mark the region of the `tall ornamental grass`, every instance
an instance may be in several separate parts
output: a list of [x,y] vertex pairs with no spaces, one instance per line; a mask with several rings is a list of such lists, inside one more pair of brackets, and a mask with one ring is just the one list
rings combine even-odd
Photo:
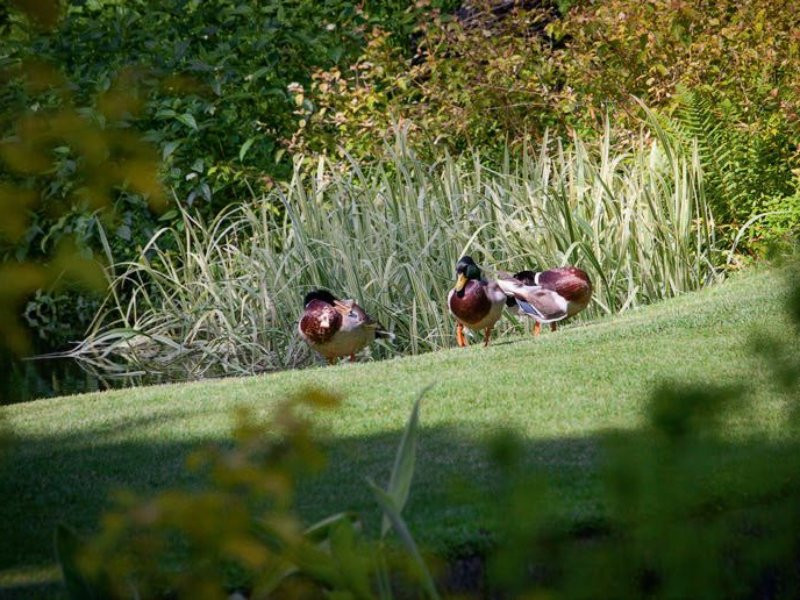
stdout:
[[[111,293],[86,340],[72,353],[101,370],[123,373],[142,372],[194,378],[222,374],[243,374],[300,366],[315,360],[295,332],[304,293],[315,287],[329,288],[339,297],[354,298],[397,336],[393,344],[374,347],[372,356],[420,353],[453,346],[454,323],[446,308],[446,296],[454,280],[454,264],[462,254],[471,254],[489,277],[497,270],[511,271],[574,264],[588,271],[595,287],[592,305],[579,318],[619,312],[702,287],[716,279],[723,258],[703,191],[703,178],[696,153],[678,151],[668,140],[645,133],[625,151],[616,151],[609,128],[598,143],[547,141],[494,169],[477,154],[427,163],[415,157],[400,137],[385,159],[366,169],[353,162],[341,166],[321,160],[313,173],[297,168],[291,182],[252,202],[231,208],[207,224],[185,211],[182,228],[158,230],[135,262],[116,264]],[[509,317],[499,323],[498,335],[523,326]]]

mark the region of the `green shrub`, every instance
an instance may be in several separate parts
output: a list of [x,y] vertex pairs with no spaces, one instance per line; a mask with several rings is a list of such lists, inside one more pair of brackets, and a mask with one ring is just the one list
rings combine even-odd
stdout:
[[[157,160],[151,146],[125,128],[125,122],[101,123],[100,118],[123,107],[134,111],[135,95],[123,92],[103,104],[97,118],[75,103],[73,89],[58,70],[36,58],[13,55],[21,39],[20,27],[50,27],[57,20],[55,3],[22,5],[29,13],[31,24],[6,15],[6,29],[14,29],[3,43],[5,52],[0,59],[4,85],[0,94],[0,168],[0,203],[5,215],[0,227],[0,344],[17,354],[31,351],[26,329],[18,322],[27,301],[33,298],[26,311],[42,336],[59,338],[63,329],[70,339],[75,339],[75,325],[57,322],[65,313],[78,317],[87,313],[86,304],[93,302],[81,294],[104,289],[102,269],[90,245],[98,216],[134,193],[146,199],[152,209],[163,207],[164,195],[157,174]],[[55,297],[79,299],[79,303],[56,316],[49,314]],[[123,200],[113,200],[118,193]]]
[[[360,158],[378,155],[388,131],[401,124],[409,133],[411,143],[422,151],[441,146],[457,154],[472,146],[500,163],[504,146],[520,147],[529,138],[540,140],[547,131],[561,133],[577,131],[585,138],[600,134],[604,116],[610,115],[617,128],[637,132],[640,115],[638,100],[665,117],[674,117],[690,139],[696,139],[707,182],[707,192],[719,224],[734,230],[765,209],[767,200],[791,192],[792,169],[800,166],[800,91],[796,84],[800,75],[800,50],[794,33],[800,26],[800,15],[792,3],[762,0],[686,3],[611,0],[603,2],[581,2],[560,13],[552,3],[470,3],[474,14],[467,20],[436,13],[420,24],[419,51],[413,59],[402,54],[386,32],[374,31],[361,57],[348,68],[316,72],[304,126],[294,136],[291,147],[308,154],[331,154],[340,147]],[[498,5],[514,7],[498,15]]]
[[[795,149],[785,129],[775,122],[783,117],[774,114],[762,123],[747,126],[743,115],[728,102],[717,106],[710,96],[695,92],[682,91],[679,97],[679,106],[668,125],[688,146],[695,145],[703,167],[706,195],[717,219],[722,224],[721,231],[730,239],[752,218],[778,210],[775,199],[790,195],[792,191],[792,168]],[[764,225],[774,224],[776,228],[774,234],[779,236],[792,226],[791,215],[784,213],[781,221],[768,220],[761,223],[761,231],[765,229]],[[757,235],[755,228],[747,232],[747,239],[754,240]],[[795,227],[800,221],[794,220]]]
[[[348,153],[363,161],[379,155],[399,129],[422,157],[435,162],[445,149],[456,155],[476,148],[493,167],[501,166],[506,146],[520,151],[529,140],[540,141],[547,131],[587,138],[600,135],[606,114],[635,141],[640,111],[634,95],[665,117],[674,117],[697,142],[717,223],[732,231],[766,209],[775,197],[791,195],[791,169],[798,167],[800,51],[794,34],[800,25],[793,3],[761,0],[684,3],[619,0],[600,2],[471,2],[460,11],[455,0],[419,1],[412,5],[394,0],[316,2],[299,0],[265,3],[254,0],[172,0],[155,4],[146,1],[90,0],[66,4],[61,21],[40,2],[31,25],[10,7],[0,17],[6,35],[0,43],[0,134],[8,138],[26,115],[72,109],[99,131],[127,133],[137,148],[150,147],[164,179],[182,205],[209,221],[224,207],[264,193],[293,174],[293,154],[304,154],[313,168],[317,157]],[[154,183],[126,176],[103,184],[105,199],[83,197],[85,160],[72,144],[51,145],[48,170],[34,174],[0,172],[0,182],[38,196],[23,235],[0,247],[3,258],[46,255],[63,235],[87,254],[102,249],[95,222],[102,220],[117,259],[133,259],[160,224],[180,224],[179,209],[154,214],[147,209]],[[767,233],[746,237],[751,246]],[[21,314],[24,297],[10,309]],[[35,298],[29,312],[44,309]],[[59,293],[46,288],[50,300]]]
[[[267,4],[253,0],[172,0],[155,4],[144,1],[93,0],[69,4],[55,28],[44,32],[17,19],[12,20],[12,32],[1,47],[8,85],[0,98],[5,134],[17,117],[33,106],[38,110],[62,105],[67,98],[102,126],[120,124],[145,134],[145,139],[156,146],[163,161],[164,182],[186,206],[195,206],[206,219],[233,201],[250,196],[248,185],[258,186],[264,177],[286,179],[292,175],[292,161],[281,144],[295,129],[308,102],[303,93],[313,69],[350,62],[362,46],[362,31],[371,22],[380,21],[399,35],[409,36],[423,6],[410,10],[401,2],[372,1],[363,8],[351,0],[319,3],[308,0],[286,0]],[[48,85],[35,89],[18,77],[15,69],[31,58],[60,75],[70,92]],[[70,173],[59,173],[54,185],[70,190]]]

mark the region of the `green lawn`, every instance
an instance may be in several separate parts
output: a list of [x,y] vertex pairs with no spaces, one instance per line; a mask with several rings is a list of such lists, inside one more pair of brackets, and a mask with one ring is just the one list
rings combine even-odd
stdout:
[[63,520],[86,532],[91,531],[112,490],[122,487],[153,491],[186,480],[181,468],[185,454],[205,441],[223,439],[230,433],[233,407],[247,405],[265,415],[277,399],[312,383],[343,395],[343,407],[319,417],[332,455],[328,472],[301,488],[300,509],[310,520],[343,509],[360,510],[376,523],[377,510],[363,481],[366,476],[385,482],[399,438],[417,391],[434,382],[422,408],[420,450],[411,498],[406,510],[410,526],[420,540],[439,547],[462,547],[481,542],[481,528],[491,527],[489,507],[474,496],[453,495],[465,482],[487,492],[495,483],[483,441],[502,428],[512,428],[524,436],[527,460],[548,476],[565,514],[578,520],[602,514],[597,487],[598,435],[611,428],[633,429],[641,425],[649,391],[662,380],[732,383],[747,381],[753,389],[752,402],[725,423],[724,434],[736,439],[778,432],[787,410],[763,365],[752,355],[747,337],[757,327],[779,333],[785,329],[781,315],[784,284],[780,273],[754,270],[716,287],[612,318],[565,327],[556,334],[497,340],[488,350],[480,346],[382,362],[319,368],[246,378],[150,387],[38,401],[1,409],[17,438],[5,461],[0,486],[0,586],[55,578],[51,540],[55,524]]

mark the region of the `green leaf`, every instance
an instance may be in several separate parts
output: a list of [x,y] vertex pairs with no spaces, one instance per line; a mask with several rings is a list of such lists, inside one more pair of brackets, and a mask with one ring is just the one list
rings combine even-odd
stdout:
[[101,598],[106,596],[98,589],[82,574],[78,565],[77,557],[82,547],[82,543],[73,530],[62,524],[58,524],[55,533],[55,544],[56,556],[61,568],[64,583],[69,597],[75,600]]
[[288,562],[284,563],[280,563],[264,573],[261,574],[260,579],[253,588],[251,597],[259,599],[264,598],[269,598],[274,591],[287,579],[293,576],[299,572],[299,568],[293,564]]
[[162,160],[165,160],[171,156],[174,152],[180,145],[180,142],[176,141],[168,142],[164,145],[162,151]]
[[[424,395],[434,384],[430,384],[420,392],[415,402],[396,455],[388,486],[387,491],[398,511],[402,512],[408,497],[415,467],[416,449],[418,434],[418,427],[420,403]],[[390,523],[388,517],[384,515],[382,526],[381,536],[384,537],[390,528]]]
[[252,138],[247,139],[241,147],[239,153],[239,161],[243,161],[248,151],[255,141],[256,138]]
[[433,578],[421,555],[417,546],[410,532],[392,498],[383,490],[373,482],[368,480],[368,484],[382,510],[391,523],[392,528],[394,529],[403,544],[418,566],[423,586],[429,598],[438,599],[439,597],[434,584]]
[[330,529],[337,524],[344,521],[348,522],[353,525],[356,529],[360,529],[360,519],[358,513],[351,511],[344,511],[346,512],[337,513],[321,520],[307,528],[304,532],[305,537],[314,542],[320,542],[329,535]]
[[341,59],[345,52],[344,48],[340,46],[336,46],[328,49],[328,55],[332,62],[337,63]]
[[117,236],[126,241],[130,241],[132,237],[132,233],[131,228],[127,225],[124,224],[117,228],[116,233]]
[[249,81],[254,81],[258,79],[264,75],[272,71],[272,67],[263,67],[258,69],[254,72],[248,75],[245,79]]
[[183,113],[185,114],[176,115],[174,118],[183,124],[195,130],[199,130],[195,119],[193,115],[189,113]]
[[370,573],[374,558],[372,551],[367,552],[368,546],[362,544],[357,531],[349,521],[341,521],[331,528],[329,538],[330,553],[340,569],[342,576],[340,589],[334,589],[329,597],[348,598],[352,600],[374,600],[372,589]]
[[287,93],[281,88],[273,87],[275,88],[269,88],[263,91],[262,94],[264,97],[271,96],[275,97],[281,100],[287,100]]

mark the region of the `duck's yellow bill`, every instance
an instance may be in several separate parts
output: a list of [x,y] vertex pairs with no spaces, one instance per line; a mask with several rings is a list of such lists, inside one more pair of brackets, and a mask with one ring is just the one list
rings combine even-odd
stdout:
[[464,288],[468,281],[468,279],[463,273],[459,273],[457,279],[455,286],[455,291],[460,292]]

